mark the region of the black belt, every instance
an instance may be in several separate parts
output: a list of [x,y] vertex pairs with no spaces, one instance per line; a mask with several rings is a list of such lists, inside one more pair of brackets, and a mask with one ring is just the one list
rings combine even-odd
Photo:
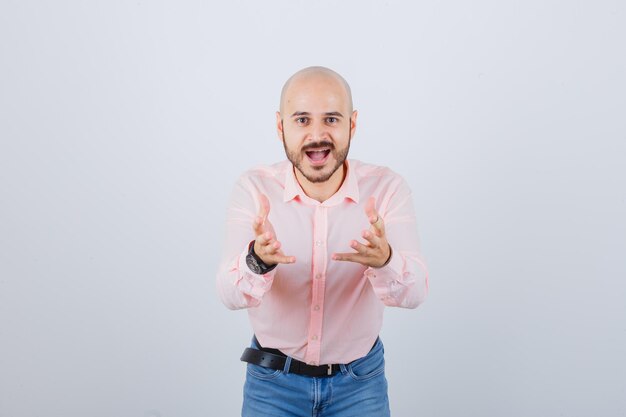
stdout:
[[[277,370],[283,370],[286,362],[287,356],[279,350],[270,348],[263,348],[254,335],[254,342],[258,345],[260,349],[248,348],[245,349],[240,359],[242,361],[258,365],[264,367]],[[318,377],[331,376],[339,372],[341,368],[339,364],[333,364],[314,366],[316,365],[309,365],[294,358],[293,357],[288,371],[292,373],[314,377]]]

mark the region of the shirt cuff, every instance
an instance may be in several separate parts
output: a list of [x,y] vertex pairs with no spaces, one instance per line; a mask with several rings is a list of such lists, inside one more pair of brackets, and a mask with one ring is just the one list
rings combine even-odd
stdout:
[[238,286],[241,292],[254,298],[260,300],[265,293],[270,290],[277,268],[274,269],[265,274],[256,274],[247,266],[246,259],[248,252],[248,245],[247,243],[244,250],[239,257],[239,264],[240,278],[238,284]]
[[380,268],[376,268],[370,267],[366,269],[365,274],[370,281],[374,289],[374,290],[381,300],[386,301],[397,298],[404,290],[405,284],[402,279],[402,272],[404,268],[404,261],[402,257],[398,252],[394,250],[388,264]]

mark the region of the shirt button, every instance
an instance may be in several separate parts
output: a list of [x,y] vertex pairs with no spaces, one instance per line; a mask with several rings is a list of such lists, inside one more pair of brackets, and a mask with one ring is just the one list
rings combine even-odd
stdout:
[[321,246],[323,243],[323,241],[319,241],[319,240],[315,242],[316,246]]
[[320,307],[319,305],[315,305],[314,308],[315,311],[317,311],[321,308]]
[[321,273],[317,273],[315,276],[316,279],[320,279],[322,278],[322,274]]
[[313,340],[317,340],[317,335],[314,335],[310,338]]
[[315,362],[310,363],[314,366],[317,366],[318,364],[318,363],[314,361]]

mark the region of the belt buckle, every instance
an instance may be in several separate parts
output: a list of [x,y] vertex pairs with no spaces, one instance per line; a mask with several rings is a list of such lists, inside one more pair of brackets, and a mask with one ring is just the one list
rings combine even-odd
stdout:
[[328,365],[328,369],[327,373],[328,371],[327,375],[330,376],[332,375],[332,364],[328,364],[327,367]]

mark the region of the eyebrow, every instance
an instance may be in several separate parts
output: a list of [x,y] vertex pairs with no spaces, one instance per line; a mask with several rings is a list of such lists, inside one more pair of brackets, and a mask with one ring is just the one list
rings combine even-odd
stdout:
[[[308,112],[299,111],[295,111],[291,116],[291,117],[302,116],[309,116],[312,114]],[[327,112],[323,114],[326,116],[343,117],[343,116],[340,112],[334,111],[332,112]]]

